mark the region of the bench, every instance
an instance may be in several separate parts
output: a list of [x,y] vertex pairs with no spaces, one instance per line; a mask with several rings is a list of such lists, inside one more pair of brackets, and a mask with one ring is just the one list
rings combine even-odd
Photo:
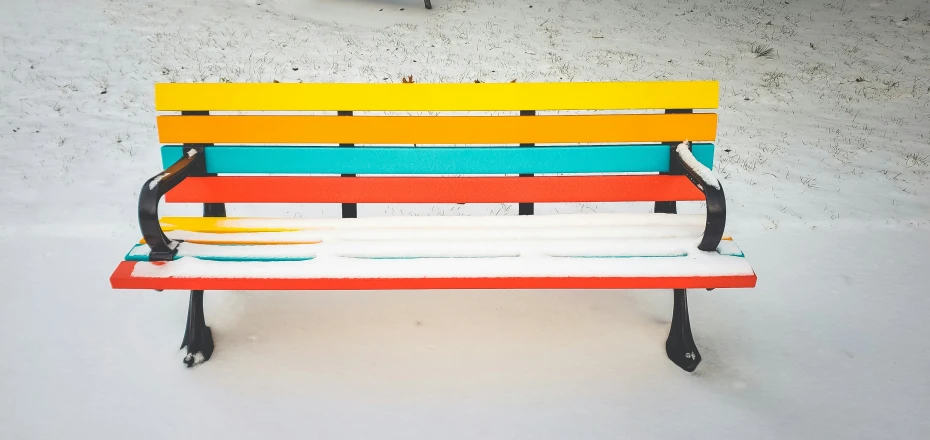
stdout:
[[[717,120],[718,84],[712,81],[653,82],[454,84],[155,84],[155,103],[157,122],[164,170],[143,183],[139,199],[139,219],[143,240],[134,245],[109,278],[114,289],[191,290],[183,346],[188,367],[209,360],[215,348],[203,315],[204,290],[555,289],[673,289],[674,305],[666,352],[673,362],[690,373],[702,361],[690,329],[686,289],[753,288],[757,278],[738,246],[725,233],[726,212],[723,188],[712,172]],[[483,216],[389,216],[357,218],[358,203],[518,203],[519,215]],[[227,218],[226,203],[342,203],[342,218]],[[536,203],[575,203],[579,202],[651,202],[654,212],[533,215]],[[203,217],[158,217],[161,198],[167,202],[203,204]],[[706,214],[676,214],[678,201],[704,201]]]

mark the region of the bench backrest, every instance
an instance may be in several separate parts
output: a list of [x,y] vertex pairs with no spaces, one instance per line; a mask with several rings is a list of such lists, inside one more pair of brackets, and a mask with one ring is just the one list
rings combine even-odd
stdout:
[[[182,157],[184,145],[203,144],[207,171],[220,176],[189,177],[166,195],[167,202],[230,203],[413,203],[594,202],[703,200],[703,194],[683,176],[661,174],[669,171],[670,146],[685,140],[692,140],[694,157],[710,168],[713,161],[717,114],[693,111],[715,109],[718,104],[718,83],[711,81],[667,82],[445,84],[156,84],[156,110],[175,113],[157,117],[164,167]],[[402,112],[426,112],[421,115],[398,115]],[[336,177],[340,175],[366,175],[361,178]],[[544,174],[533,178],[520,178],[529,174]],[[425,175],[453,175],[457,177],[429,177]]]

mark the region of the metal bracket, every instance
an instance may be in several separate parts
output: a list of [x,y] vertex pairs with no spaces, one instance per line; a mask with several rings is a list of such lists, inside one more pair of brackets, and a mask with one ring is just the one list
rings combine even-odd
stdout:
[[[688,164],[675,147],[670,152],[673,160],[693,184],[705,194],[707,214],[704,234],[698,248],[703,251],[716,251],[724,232],[726,221],[726,206],[725,197],[722,186],[719,181],[715,183],[707,182],[703,179],[702,174]],[[691,146],[689,141],[687,154],[691,155]],[[704,167],[699,162],[698,166]],[[691,162],[696,164],[696,160]]]
[[[204,217],[226,217],[226,209],[224,203],[204,203],[203,212]],[[184,144],[185,149],[192,148],[196,149],[199,153],[203,153],[205,147],[214,145],[211,143],[204,144]],[[181,111],[182,116],[209,116],[209,111]],[[207,173],[205,159],[204,160],[204,176],[216,176],[216,173]]]
[[[519,215],[534,215],[534,203],[519,203]],[[536,116],[536,111],[532,110],[524,110],[520,112],[520,116]],[[523,147],[530,147],[535,146],[535,143],[521,143],[520,146]],[[520,174],[519,177],[532,177],[534,174]]]
[[192,176],[201,176],[205,174],[205,164],[203,150],[193,147],[184,150],[183,156],[166,170],[159,174],[147,180],[143,185],[139,198],[139,220],[142,233],[146,243],[151,249],[149,257],[149,261],[171,261],[177,252],[178,241],[170,240],[164,233],[161,227],[158,214],[158,206],[162,197],[186,178]]
[[673,315],[669,335],[666,342],[666,348],[667,356],[678,366],[688,372],[693,372],[701,361],[701,356],[694,341],[691,329],[687,301],[687,294],[685,289],[674,289],[674,302]]
[[[358,218],[357,204],[355,203],[342,203],[342,218]],[[353,111],[338,111],[337,114],[339,116],[353,116]],[[342,143],[338,145],[341,147],[353,147],[356,145],[353,143]],[[341,174],[342,177],[355,177],[357,174]]]
[[[677,201],[655,201],[654,213],[677,214]],[[659,175],[679,175],[683,174],[683,170],[678,167],[676,162],[673,158],[672,154],[669,155],[669,172],[660,172]],[[664,114],[689,114],[693,113],[693,109],[666,109]],[[680,141],[670,141],[662,143],[668,146],[673,150]]]

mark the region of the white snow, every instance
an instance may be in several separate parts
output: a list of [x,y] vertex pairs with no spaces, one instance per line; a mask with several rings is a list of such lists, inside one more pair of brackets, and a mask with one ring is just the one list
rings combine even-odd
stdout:
[[201,364],[206,360],[203,354],[199,352],[196,353],[190,354],[185,355],[185,362],[190,362],[192,366]]
[[[217,220],[217,226],[224,228],[318,229],[396,229],[481,228],[504,227],[533,228],[590,227],[666,226],[703,226],[706,218],[704,214],[691,214],[677,215],[642,213],[574,213],[570,215],[511,216],[383,216],[371,216],[352,219],[332,218],[302,218],[296,219],[272,217],[264,218],[229,218]],[[173,221],[170,217],[162,220],[163,227],[183,227],[183,221]]]
[[717,178],[712,171],[695,158],[690,150],[690,142],[686,142],[680,143],[676,148],[676,150],[684,162],[687,167],[695,171],[704,183],[716,189],[720,189],[720,184]]
[[[134,274],[143,277],[157,276],[202,277],[362,277],[563,276],[636,276],[639,269],[646,270],[640,276],[672,276],[753,274],[749,262],[717,257],[743,255],[737,245],[725,240],[720,255],[704,256],[696,247],[703,229],[701,216],[684,215],[677,219],[678,226],[667,225],[674,215],[660,214],[567,214],[546,216],[468,217],[381,217],[362,219],[297,220],[275,219],[233,219],[219,222],[224,227],[301,227],[307,229],[287,232],[198,233],[179,229],[168,233],[173,238],[231,243],[282,243],[273,245],[227,245],[183,243],[178,255],[207,258],[232,257],[242,259],[302,257],[314,259],[296,264],[240,264],[228,261],[205,264],[187,259],[155,265],[137,264]],[[597,257],[624,259],[596,262],[588,259]],[[385,261],[391,259],[430,259],[434,261]],[[137,254],[144,255],[146,251],[142,246],[134,248]],[[378,259],[359,263],[353,259]],[[315,244],[285,244],[290,242]]]
[[[126,1],[120,0],[0,1],[0,250],[0,367],[0,438],[266,438],[687,438],[691,439],[924,438],[929,431],[930,305],[926,252],[930,245],[930,76],[930,6],[924,0],[854,1],[669,0],[665,1],[436,0],[430,12],[417,0],[270,0]],[[670,292],[565,291],[373,292],[207,292],[205,314],[218,346],[210,362],[190,371],[177,360],[188,297],[182,292],[112,291],[106,280],[130,243],[138,241],[137,196],[146,179],[161,172],[151,84],[170,81],[397,82],[411,74],[417,82],[490,82],[715,79],[721,83],[715,174],[727,187],[727,233],[735,236],[760,278],[757,288],[688,292],[693,330],[704,360],[695,374],[685,374],[665,359],[664,346],[672,305]],[[360,216],[516,216],[516,204],[423,205],[359,205]],[[229,206],[231,216],[337,217],[337,205]],[[649,212],[650,204],[538,204],[538,214]],[[198,205],[162,206],[168,215],[201,215]],[[755,43],[775,48],[771,58],[749,53]],[[701,203],[681,203],[680,213],[703,214]]]
[[752,268],[736,244],[726,241],[719,253],[702,252],[696,249],[697,238],[613,239],[603,237],[569,240],[540,236],[532,238],[511,238],[503,240],[478,239],[449,241],[396,240],[387,238],[377,241],[349,241],[324,239],[320,244],[236,246],[183,243],[179,249],[179,255],[205,258],[234,257],[243,259],[301,257],[314,259],[305,261],[248,262],[203,260],[186,258],[164,263],[137,263],[132,276],[150,277],[305,278],[407,278],[456,277],[590,277],[752,275]]
[[288,232],[270,232],[214,233],[192,232],[179,230],[166,232],[167,236],[173,239],[189,241],[235,243],[286,243],[291,242],[310,243],[322,240],[359,241],[399,240],[414,241],[454,240],[458,239],[477,240],[504,240],[537,238],[564,239],[611,238],[654,238],[697,237],[703,233],[704,227],[668,227],[650,227],[638,226],[621,228],[601,226],[582,228],[453,228],[433,229],[360,229],[334,230],[311,230]]
[[[348,219],[232,219],[220,222],[220,226],[230,228],[284,228],[293,230],[282,232],[196,232],[180,229],[165,232],[170,238],[187,241],[241,243],[262,243],[362,241],[400,241],[475,240],[562,239],[602,239],[700,237],[704,229],[704,215],[638,214],[615,214],[579,214],[524,216],[413,217],[409,216]],[[169,218],[165,225],[172,225]]]
[[[523,255],[542,255],[556,257],[667,257],[684,256],[691,252],[697,252],[698,239],[686,238],[671,239],[667,238],[631,238],[555,239],[538,237],[527,239],[490,240],[479,239],[467,240],[462,239],[429,241],[417,240],[392,240],[362,241],[326,240],[317,244],[232,245],[218,244],[181,243],[178,256],[245,259],[278,258],[313,258],[320,255],[354,258],[444,258],[515,257]],[[723,240],[718,247],[718,254],[738,256],[742,254],[739,248],[733,241]],[[129,254],[135,256],[147,256],[149,252],[146,245],[136,245]]]
[[161,173],[155,177],[149,182],[148,186],[149,190],[154,190],[157,186],[160,181],[169,175],[168,173]]
[[223,278],[441,278],[526,277],[663,277],[752,275],[753,271],[745,258],[721,255],[716,253],[694,252],[685,256],[665,258],[645,257],[631,257],[620,260],[609,258],[568,258],[533,255],[522,255],[517,257],[501,256],[493,258],[454,258],[386,259],[352,258],[320,255],[309,261],[241,262],[217,261],[187,258],[164,263],[137,262],[132,273],[132,277]]
[[[177,255],[181,256],[252,259],[257,258],[312,258],[316,255],[314,246],[305,244],[275,245],[260,245],[238,246],[208,245],[193,243],[179,243]],[[149,254],[149,248],[144,245],[133,247],[129,254],[139,256]]]

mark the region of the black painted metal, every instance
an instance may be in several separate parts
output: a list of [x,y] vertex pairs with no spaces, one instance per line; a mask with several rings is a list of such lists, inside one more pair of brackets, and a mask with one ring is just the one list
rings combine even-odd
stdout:
[[667,356],[677,365],[686,371],[693,372],[701,361],[701,356],[694,341],[691,329],[687,301],[687,294],[685,289],[674,289],[674,304],[672,321],[668,338],[666,342],[666,348]]
[[[226,217],[226,208],[224,203],[204,203],[203,212],[204,217]],[[208,116],[210,111],[182,111],[182,115],[189,115]],[[194,148],[199,148],[201,153],[204,147],[213,145],[212,143],[210,144],[184,144],[185,147]],[[216,173],[206,173],[205,171],[204,176],[216,176]]]
[[[519,203],[519,215],[534,215],[534,203]],[[520,112],[520,116],[536,116],[536,111],[532,110],[525,110]],[[520,146],[527,146],[531,147],[536,145],[533,143],[521,143]],[[521,177],[532,177],[534,174],[520,174]]]
[[203,209],[204,214],[202,215],[205,217],[227,217],[225,203],[205,203]]
[[[166,170],[147,180],[142,187],[139,200],[139,215],[140,227],[146,243],[151,248],[149,261],[165,261],[172,260],[177,251],[178,241],[168,239],[161,228],[158,213],[158,205],[163,196],[187,177],[215,175],[206,173],[204,147],[213,144],[184,144],[184,155]],[[210,328],[206,326],[203,311],[203,290],[191,291],[187,323],[181,349],[187,348],[188,354],[183,358],[188,367],[192,367],[197,360],[206,361],[212,356],[214,345]],[[225,203],[204,203],[204,217],[226,217]],[[209,115],[209,111],[183,111],[181,115]]]
[[[658,213],[677,214],[677,205],[676,201],[655,201],[654,213]],[[669,172],[660,172],[659,175],[673,175],[682,174],[675,169],[676,165],[674,159],[673,161],[670,155],[670,161]],[[665,114],[684,114],[693,113],[693,109],[666,109]],[[674,146],[682,141],[676,142],[664,142],[665,145]]]
[[[687,166],[677,151],[677,146],[683,141],[665,142],[670,148],[669,172],[659,174],[685,175],[704,193],[707,200],[707,220],[704,234],[698,248],[705,251],[715,251],[722,237],[725,222],[725,203],[722,190],[707,185],[696,171]],[[693,372],[702,359],[694,341],[691,329],[687,301],[687,293],[685,289],[674,289],[674,301],[672,322],[666,344],[667,357],[687,372]],[[654,211],[655,213],[677,214],[677,203],[673,201],[656,201]],[[666,109],[665,114],[686,114],[693,113],[693,109]],[[691,146],[689,141],[688,146],[690,152]]]
[[[184,359],[184,363],[191,367],[198,362],[204,362],[210,359],[215,348],[211,330],[205,323],[203,307],[203,290],[191,290],[189,308],[186,327],[184,336],[180,349],[187,348],[187,354]],[[197,354],[201,354],[202,358],[198,359]]]
[[[353,203],[342,203],[342,218],[357,218],[357,204]],[[350,111],[338,111],[337,114],[339,116],[352,116],[354,112]],[[352,143],[347,143],[343,144],[339,144],[340,147],[352,147],[355,145]],[[347,177],[355,177],[355,174],[343,174],[340,176]]]
[[[703,251],[716,251],[724,232],[726,221],[726,204],[722,184],[718,181],[714,186],[705,181],[697,171],[686,164],[674,146],[671,150],[672,163],[677,163],[682,170],[682,174],[686,175],[693,184],[705,194],[707,215],[704,234],[698,248]],[[690,151],[690,142],[688,146]]]
[[158,213],[158,205],[162,196],[180,183],[185,178],[191,176],[201,176],[205,174],[205,167],[204,156],[202,147],[193,146],[185,150],[185,154],[165,171],[147,180],[142,187],[139,198],[139,220],[142,233],[146,243],[151,249],[149,261],[165,261],[172,260],[177,251],[178,242],[167,238],[161,228]]
[[[655,203],[654,212],[656,213],[677,214],[677,205],[676,201],[656,201]],[[660,173],[663,174],[668,174],[666,173]]]
[[431,1],[429,0],[423,0],[425,1],[425,5],[426,9],[432,9]]

